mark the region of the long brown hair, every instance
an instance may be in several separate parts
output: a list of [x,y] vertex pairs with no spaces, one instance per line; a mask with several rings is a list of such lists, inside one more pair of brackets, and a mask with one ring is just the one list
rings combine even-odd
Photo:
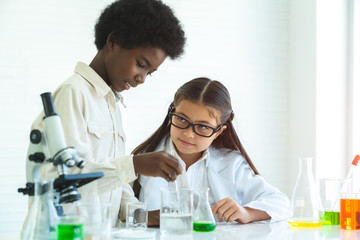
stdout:
[[168,115],[182,100],[189,100],[193,102],[208,106],[218,110],[220,114],[220,123],[227,126],[226,130],[221,133],[211,144],[215,148],[226,148],[239,151],[245,159],[255,174],[260,174],[257,170],[245,150],[239,139],[232,123],[234,116],[231,104],[230,94],[224,85],[218,81],[203,77],[201,78],[196,78],[186,83],[179,88],[175,94],[173,102],[169,106],[168,112],[161,126],[145,141],[135,148],[132,152],[134,154],[139,154],[149,152],[153,152],[157,147],[163,138],[169,134],[170,130],[170,121]]

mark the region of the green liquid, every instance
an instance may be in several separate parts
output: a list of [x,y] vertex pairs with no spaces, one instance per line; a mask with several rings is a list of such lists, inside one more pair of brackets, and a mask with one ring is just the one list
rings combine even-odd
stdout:
[[216,224],[214,223],[198,222],[194,222],[193,225],[194,231],[201,232],[208,232],[212,231],[216,228]]
[[324,224],[327,225],[340,225],[340,212],[325,211],[325,219]]
[[58,225],[57,226],[57,239],[60,240],[82,240],[84,239],[83,230],[83,224],[73,224],[75,225],[67,224],[60,224]]

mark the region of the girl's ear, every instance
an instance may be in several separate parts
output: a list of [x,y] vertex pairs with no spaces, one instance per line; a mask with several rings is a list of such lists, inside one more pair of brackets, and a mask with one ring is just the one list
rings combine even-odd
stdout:
[[222,132],[226,130],[227,126],[225,125],[223,125],[220,130],[216,133],[215,140],[221,133],[222,135]]

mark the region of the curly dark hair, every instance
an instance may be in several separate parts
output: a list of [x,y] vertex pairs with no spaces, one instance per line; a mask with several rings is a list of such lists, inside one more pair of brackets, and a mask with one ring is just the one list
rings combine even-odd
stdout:
[[185,36],[179,21],[175,16],[171,8],[166,5],[159,0],[118,0],[106,7],[101,14],[95,26],[95,45],[99,51],[103,48],[110,33],[114,34],[115,40],[122,48],[131,49],[139,47],[156,47],[162,49],[172,60],[177,58],[184,52]]

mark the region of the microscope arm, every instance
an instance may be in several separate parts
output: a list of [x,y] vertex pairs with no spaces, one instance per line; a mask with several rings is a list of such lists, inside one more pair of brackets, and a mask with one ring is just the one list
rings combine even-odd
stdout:
[[75,166],[81,169],[85,166],[85,162],[80,156],[76,149],[67,146],[66,143],[61,122],[60,117],[55,111],[52,98],[51,93],[43,93],[41,96],[44,108],[45,115],[43,119],[45,128],[41,130],[36,129],[32,130],[30,136],[30,145],[28,151],[26,165],[26,188],[21,188],[17,191],[30,196],[34,196],[34,188],[33,181],[41,178],[40,174],[41,168],[44,164],[52,163],[55,168],[59,177],[54,180],[54,187],[55,195],[59,195],[58,199],[55,199],[55,204],[68,203],[79,200],[81,195],[77,192],[77,187],[84,185],[105,175],[101,172],[82,174],[67,174],[67,169]]

